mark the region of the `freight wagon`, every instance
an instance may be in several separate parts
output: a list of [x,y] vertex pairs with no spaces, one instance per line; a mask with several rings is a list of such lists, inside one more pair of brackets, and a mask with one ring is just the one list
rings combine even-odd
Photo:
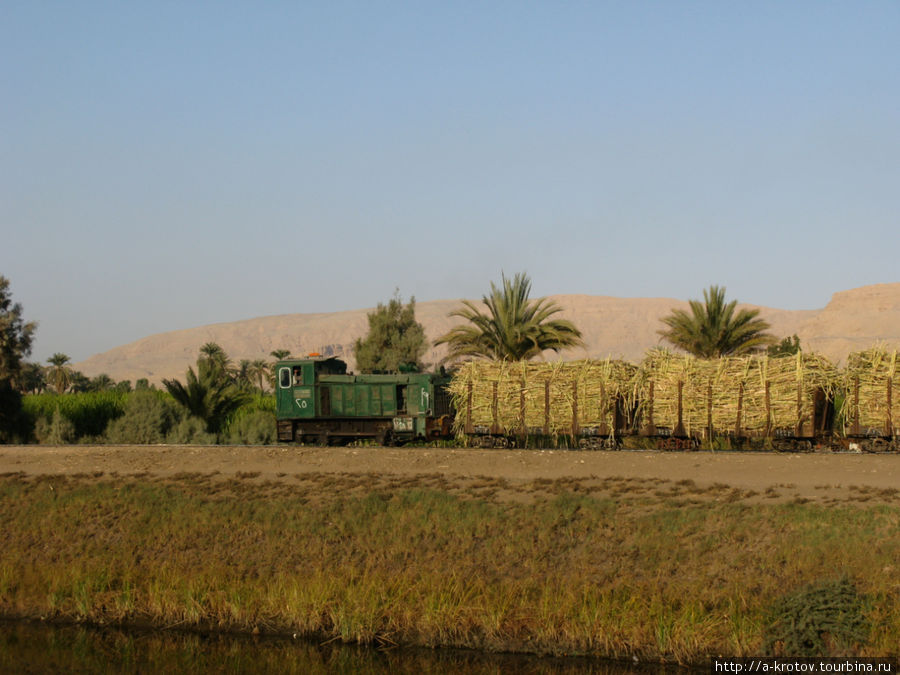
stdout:
[[759,356],[704,360],[652,349],[638,367],[621,361],[590,360],[552,363],[501,363],[473,362],[462,365],[451,385],[457,416],[454,428],[469,444],[484,447],[521,447],[529,445],[578,447],[582,448],[651,447],[667,450],[687,450],[705,446],[738,449],[808,450],[818,446],[837,447],[834,401],[839,379],[838,371],[820,356],[803,354],[782,358]]
[[447,388],[449,377],[435,374],[415,373],[355,375],[347,372],[346,363],[338,358],[311,355],[307,358],[281,360],[276,365],[276,413],[277,435],[279,441],[338,445],[369,438],[384,446],[416,440],[450,438],[453,414]]

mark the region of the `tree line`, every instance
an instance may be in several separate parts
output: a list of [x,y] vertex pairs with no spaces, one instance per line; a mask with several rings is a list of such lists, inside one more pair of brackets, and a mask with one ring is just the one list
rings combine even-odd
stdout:
[[[0,275],[0,442],[27,437],[28,418],[23,407],[22,395],[107,393],[120,395],[135,394],[132,408],[106,406],[104,432],[120,442],[162,442],[175,438],[177,442],[213,442],[235,438],[231,425],[239,414],[274,388],[274,363],[291,355],[288,350],[271,351],[272,362],[264,359],[232,361],[220,345],[210,342],[200,347],[196,367],[188,367],[184,380],[165,379],[159,392],[145,379],[115,382],[106,373],[90,378],[72,368],[70,358],[64,353],[54,353],[44,365],[24,360],[30,354],[37,323],[25,321],[21,304],[13,302],[8,279]],[[510,278],[502,274],[500,284],[492,282],[480,305],[467,300],[449,315],[464,320],[433,343],[448,347],[442,368],[468,359],[529,360],[548,352],[584,346],[582,333],[572,321],[558,317],[563,309],[547,298],[531,299],[531,278],[522,272]],[[779,340],[769,333],[770,324],[759,317],[759,310],[737,309],[737,300],[726,302],[725,288],[714,285],[704,291],[704,301],[689,300],[689,310],[675,309],[663,319],[659,336],[674,347],[705,359],[767,350],[774,356],[795,353],[801,348],[796,335]],[[423,326],[415,319],[415,297],[404,304],[398,290],[392,299],[368,314],[368,333],[355,341],[353,348],[359,372],[423,371],[428,343]],[[60,412],[59,402],[43,404],[36,397],[31,405],[33,418],[39,408],[45,429],[31,420],[38,436],[60,439],[77,435],[77,429],[65,427],[71,419]],[[238,438],[253,437],[266,440],[274,429],[274,412],[258,402],[252,412],[254,430],[238,430]],[[86,426],[96,430],[103,419]]]
[[[531,279],[522,272],[511,279],[502,274],[500,284],[490,283],[490,293],[483,296],[480,304],[465,300],[461,308],[449,314],[464,320],[434,342],[435,346],[446,345],[448,352],[443,363],[450,364],[473,358],[516,361],[533,359],[548,351],[559,352],[565,349],[584,346],[582,333],[572,322],[557,316],[563,309],[547,298],[531,299]],[[779,340],[768,332],[770,324],[759,317],[759,309],[737,309],[737,300],[726,301],[725,288],[714,285],[704,291],[704,301],[689,300],[689,310],[675,309],[660,321],[667,327],[658,331],[661,338],[676,348],[702,358],[747,354],[764,350],[775,357],[795,353],[801,349],[797,335]],[[415,319],[415,297],[406,306],[396,294],[387,305],[380,304],[369,316],[369,334],[354,343],[357,366],[362,372],[395,372],[403,367],[422,369],[421,359],[427,348],[424,329]]]

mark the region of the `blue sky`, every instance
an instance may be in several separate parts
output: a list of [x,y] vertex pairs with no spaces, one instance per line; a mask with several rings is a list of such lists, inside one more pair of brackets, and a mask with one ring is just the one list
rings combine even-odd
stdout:
[[630,297],[697,298],[713,282],[741,301],[788,309],[823,308],[834,291],[900,279],[900,2],[129,2],[8,2],[0,6],[0,271],[38,328],[34,359],[62,351],[78,360],[154,333],[273,314],[340,311],[370,307],[399,291],[420,301],[481,296],[501,273],[529,272],[537,295],[576,293]]

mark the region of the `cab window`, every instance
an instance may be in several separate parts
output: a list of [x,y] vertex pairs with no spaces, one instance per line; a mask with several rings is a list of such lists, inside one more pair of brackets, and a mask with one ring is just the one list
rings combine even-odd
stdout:
[[289,388],[291,385],[291,369],[288,367],[282,367],[279,371],[279,383],[281,388]]
[[302,367],[300,366],[293,366],[293,386],[300,386],[303,384]]

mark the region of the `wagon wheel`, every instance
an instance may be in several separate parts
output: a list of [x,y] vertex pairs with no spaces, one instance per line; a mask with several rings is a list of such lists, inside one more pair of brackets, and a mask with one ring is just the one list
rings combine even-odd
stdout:
[[870,452],[877,453],[885,452],[887,448],[887,444],[884,439],[880,438],[875,438],[869,441],[869,446],[865,449]]
[[478,440],[479,447],[484,448],[492,448],[494,445],[493,437],[489,436],[481,436]]
[[773,444],[776,451],[783,452],[790,452],[795,450],[793,443],[789,440],[775,440]]
[[499,448],[508,448],[510,444],[508,438],[504,436],[495,438],[494,447]]

